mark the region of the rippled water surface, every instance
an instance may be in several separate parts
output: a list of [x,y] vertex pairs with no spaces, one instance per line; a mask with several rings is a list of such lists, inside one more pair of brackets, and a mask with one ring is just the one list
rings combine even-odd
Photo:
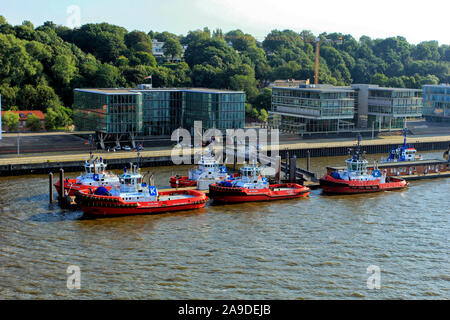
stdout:
[[[445,178],[411,182],[408,190],[353,196],[323,196],[320,190],[313,190],[309,198],[267,203],[252,203],[232,205],[207,205],[204,209],[167,214],[93,219],[84,219],[81,211],[62,210],[48,203],[48,175],[0,178],[0,299],[9,299],[212,299],[448,299],[450,286],[449,248],[450,180]],[[168,186],[168,177],[173,173],[185,173],[189,167],[152,168],[159,186]],[[81,290],[69,290],[66,286],[68,265],[79,265],[81,272]],[[381,289],[372,291],[367,288],[367,269],[371,264],[381,268]],[[325,165],[341,165],[346,157],[312,158],[312,169],[323,175]],[[425,153],[426,158],[441,158],[443,152]],[[371,155],[371,159],[378,159],[383,155]],[[305,163],[305,159],[299,159],[299,164]]]

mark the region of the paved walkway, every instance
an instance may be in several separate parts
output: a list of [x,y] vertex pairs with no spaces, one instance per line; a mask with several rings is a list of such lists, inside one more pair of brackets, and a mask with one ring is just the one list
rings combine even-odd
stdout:
[[[0,160],[0,165],[19,164],[33,163],[56,162],[83,161],[89,156],[89,153],[72,153],[63,155],[37,155],[33,156],[2,158]],[[309,140],[296,143],[287,143],[279,145],[279,150],[306,149],[310,149],[332,147],[353,147],[356,143],[355,139],[342,138],[330,140],[325,139],[315,140]],[[395,144],[403,144],[403,136],[385,136],[361,141],[362,146],[372,145]],[[427,142],[450,142],[450,135],[443,136],[409,136],[407,142],[413,144]],[[166,147],[162,148],[156,147],[149,150],[141,151],[140,154],[143,157],[158,157],[171,156],[172,152],[172,147]],[[110,159],[132,158],[137,157],[137,152],[97,152],[94,156],[100,156],[107,160]],[[182,150],[178,150],[177,154],[181,154]],[[189,153],[189,148],[184,150]],[[270,151],[270,146],[266,149]],[[215,150],[220,150],[220,147]]]

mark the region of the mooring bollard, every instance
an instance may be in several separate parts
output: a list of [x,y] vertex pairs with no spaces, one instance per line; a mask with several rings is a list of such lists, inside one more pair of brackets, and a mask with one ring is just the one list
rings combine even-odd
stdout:
[[53,174],[51,171],[49,174],[49,203],[52,204],[53,202]]

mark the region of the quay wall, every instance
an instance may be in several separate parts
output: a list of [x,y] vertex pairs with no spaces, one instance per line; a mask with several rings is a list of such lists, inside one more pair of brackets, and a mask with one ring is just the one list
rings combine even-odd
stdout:
[[[86,154],[68,154],[64,155],[43,155],[36,157],[8,158],[0,158],[0,176],[10,176],[28,174],[40,174],[59,171],[61,168],[68,172],[82,171],[84,161],[88,155]],[[307,152],[310,151],[310,157],[326,157],[347,155],[350,148],[354,148],[356,144],[354,140],[348,140],[346,141],[338,141],[298,143],[281,144],[279,147],[279,154],[283,159],[289,154],[290,157],[294,155],[300,158],[307,157]],[[171,150],[141,151],[141,167],[146,167],[169,166],[173,165],[171,158]],[[419,151],[443,150],[448,148],[450,144],[450,136],[445,136],[441,137],[432,137],[418,138],[414,141],[408,140]],[[370,140],[362,141],[361,146],[361,150],[369,154],[380,153],[389,153],[392,148],[402,144],[402,139],[384,139],[382,140]],[[96,156],[102,156],[110,169],[120,169],[131,162],[136,163],[137,161],[136,153],[131,153],[122,152],[118,153],[96,153]]]

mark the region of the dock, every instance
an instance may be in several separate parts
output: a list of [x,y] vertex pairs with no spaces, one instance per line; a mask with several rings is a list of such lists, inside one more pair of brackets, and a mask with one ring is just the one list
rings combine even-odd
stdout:
[[[11,176],[25,174],[39,174],[53,172],[63,169],[67,172],[82,171],[84,160],[90,156],[88,152],[52,155],[15,156],[0,158],[0,176]],[[307,157],[308,153],[312,157],[340,156],[348,154],[348,149],[354,147],[355,143],[354,139],[338,139],[330,140],[321,139],[304,141],[296,143],[286,143],[275,146],[263,146],[262,150],[269,152],[278,148],[281,157],[292,156],[299,158]],[[168,148],[151,148],[153,149],[139,152],[140,156],[140,167],[146,167],[169,166],[173,165],[172,158],[172,153],[180,155],[185,152],[193,157],[194,152],[201,149],[192,148],[175,150]],[[361,145],[361,150],[367,153],[387,153],[393,148],[403,143],[402,136],[388,136],[371,140],[362,140]],[[450,135],[439,136],[410,137],[409,141],[418,151],[439,150],[447,149],[450,143]],[[137,162],[137,152],[112,152],[96,151],[95,155],[103,158],[110,169],[118,169],[131,162]],[[215,149],[221,152],[222,146]]]

